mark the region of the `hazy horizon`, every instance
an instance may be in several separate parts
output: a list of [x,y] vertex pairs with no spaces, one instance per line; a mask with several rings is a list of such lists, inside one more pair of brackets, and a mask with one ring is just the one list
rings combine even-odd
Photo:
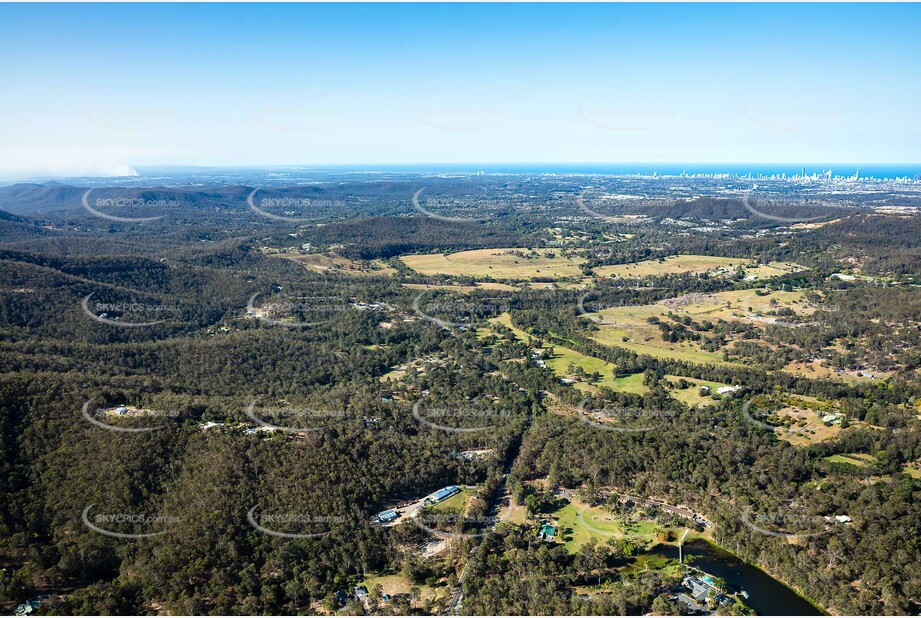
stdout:
[[51,182],[72,183],[142,185],[149,182],[151,187],[158,181],[183,179],[194,180],[207,176],[213,184],[225,176],[228,183],[245,181],[247,173],[258,178],[260,174],[276,183],[287,181],[292,183],[314,176],[329,174],[381,174],[434,175],[445,174],[472,175],[480,173],[499,175],[563,175],[642,176],[718,175],[765,177],[785,175],[789,178],[804,173],[809,176],[830,170],[835,178],[852,177],[889,179],[906,178],[921,180],[921,163],[818,163],[759,163],[755,162],[731,163],[712,162],[704,163],[687,163],[683,162],[653,163],[646,162],[590,163],[469,162],[452,164],[415,163],[401,164],[332,164],[310,165],[216,166],[164,165],[138,166],[131,175],[37,175],[14,177],[0,176],[0,185],[10,185],[25,182],[46,183]]

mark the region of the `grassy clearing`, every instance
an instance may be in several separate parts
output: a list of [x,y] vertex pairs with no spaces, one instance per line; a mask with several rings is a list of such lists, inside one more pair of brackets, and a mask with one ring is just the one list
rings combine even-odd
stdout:
[[748,260],[736,258],[696,255],[678,255],[661,259],[649,260],[627,264],[602,266],[592,269],[597,277],[612,277],[635,278],[670,274],[691,273],[697,274],[707,272],[715,275],[728,276],[734,275],[738,268],[742,268],[745,277],[758,280],[766,279],[804,270],[802,266],[789,262],[774,262],[758,265]]
[[811,362],[791,362],[782,369],[784,372],[816,379],[820,378],[852,383],[876,382],[891,376],[894,372],[875,372],[872,377],[865,375],[862,371],[846,370],[839,371],[829,365],[826,359],[817,359]]
[[559,529],[559,537],[564,543],[568,551],[575,552],[593,538],[602,543],[612,538],[621,538],[628,535],[642,539],[651,539],[655,537],[657,524],[653,521],[630,522],[602,507],[592,507],[573,500],[551,514]]
[[498,517],[502,521],[517,524],[525,524],[527,521],[527,511],[525,505],[509,504],[500,510]]
[[734,274],[736,268],[748,262],[739,258],[732,258],[696,255],[678,255],[668,257],[661,260],[648,260],[629,264],[600,266],[593,269],[597,277],[619,277],[630,278],[689,272],[700,273],[711,271],[724,274]]
[[[843,430],[840,423],[844,420],[844,416],[835,402],[802,395],[788,395],[781,398],[781,408],[777,409],[777,401],[767,409],[776,410],[768,414],[756,414],[757,419],[775,425],[774,433],[778,439],[799,447],[803,447],[822,442],[837,439]],[[864,466],[877,460],[872,456],[864,454],[851,454],[846,456],[855,461],[840,461],[832,458],[825,458],[829,461],[859,465],[853,462],[862,462]],[[865,423],[849,418],[849,426],[872,427]],[[837,418],[830,418],[827,424],[823,417],[830,415]],[[763,399],[759,397],[755,399],[756,403]]]
[[371,575],[361,582],[370,591],[374,586],[379,584],[382,588],[383,593],[388,594],[392,596],[398,594],[409,594],[411,589],[415,586],[420,592],[420,601],[437,599],[447,595],[447,589],[443,587],[441,588],[435,588],[423,584],[419,585],[413,584],[406,576],[394,574],[392,575]]
[[668,321],[666,314],[671,312],[679,316],[687,315],[697,322],[724,320],[748,321],[761,325],[769,323],[775,318],[763,314],[770,310],[788,307],[799,313],[806,314],[814,310],[804,301],[802,292],[790,292],[776,291],[766,295],[759,295],[757,290],[750,289],[709,294],[689,294],[647,305],[614,307],[589,315],[594,319],[599,319],[607,323],[600,325],[593,338],[602,344],[625,348],[634,352],[660,358],[667,358],[702,364],[735,365],[739,364],[724,361],[722,352],[705,351],[697,342],[670,342],[663,340],[659,328],[647,321],[653,317]]
[[[588,393],[597,393],[599,387],[604,386],[615,391],[642,395],[650,391],[643,383],[644,377],[642,373],[614,377],[615,366],[600,359],[586,355],[565,346],[553,345],[553,357],[545,361],[548,367],[560,378],[577,379],[569,370],[570,364],[581,367],[586,373],[591,374],[596,371],[601,375],[601,380],[591,383],[579,381],[573,385],[578,389]],[[691,406],[712,401],[710,397],[700,397],[699,392],[700,386],[709,386],[713,392],[726,384],[690,378],[684,378],[693,385],[686,389],[673,389],[669,392],[678,400]],[[511,329],[519,341],[527,343],[530,335],[512,325],[510,314],[504,313],[489,321],[495,324],[500,324]],[[478,335],[482,337],[492,332],[487,328],[478,330]],[[667,379],[677,383],[681,376],[668,375]],[[713,357],[721,362],[721,357],[714,354]]]
[[827,427],[821,418],[827,412],[820,410],[815,410],[807,407],[790,405],[776,412],[779,417],[793,421],[787,428],[776,431],[778,439],[784,440],[795,446],[805,446],[837,438],[841,431],[840,426],[833,424]]
[[[572,384],[580,390],[587,393],[597,393],[600,387],[605,387],[618,391],[642,394],[649,390],[642,384],[643,378],[642,373],[614,378],[615,365],[606,362],[602,360],[563,346],[546,344],[553,349],[553,356],[545,361],[547,366],[557,377],[580,380]],[[525,332],[512,325],[510,314],[504,313],[489,321],[494,324],[500,324],[511,329],[518,340],[527,343],[531,337]],[[570,365],[581,367],[584,372],[590,375],[596,371],[602,376],[597,382],[588,383],[569,371]],[[484,336],[491,331],[481,328],[477,335]]]
[[770,263],[753,267],[743,267],[746,279],[752,279],[761,280],[781,276],[790,273],[801,272],[808,269],[797,264],[789,262],[770,262]]
[[527,343],[531,336],[524,331],[516,327],[512,322],[510,313],[504,312],[498,316],[489,320],[490,323],[494,324],[498,324],[510,329],[518,340]]
[[406,255],[400,258],[406,266],[424,275],[467,276],[477,278],[491,278],[523,281],[538,278],[548,278],[559,279],[581,275],[580,264],[584,262],[584,258],[563,257],[558,250],[548,249],[505,248],[473,250],[449,254]]
[[560,346],[553,346],[553,356],[545,361],[548,367],[559,377],[569,379],[579,379],[575,374],[569,371],[571,366],[581,367],[588,375],[597,371],[601,376],[600,380],[590,383],[580,380],[574,383],[575,387],[585,392],[597,392],[600,385],[617,390],[618,382],[613,376],[615,366],[600,359],[585,355],[574,350]]
[[564,281],[558,282],[528,282],[521,284],[524,288],[528,289],[544,291],[549,290],[559,290],[588,289],[595,281],[590,278],[584,278],[579,282]]
[[709,294],[689,294],[672,299],[666,299],[657,304],[677,314],[686,314],[698,321],[708,319],[712,321],[720,319],[729,320],[746,320],[763,323],[769,323],[775,320],[772,316],[762,315],[769,311],[785,308],[791,309],[798,315],[808,315],[815,310],[804,298],[804,293],[797,291],[773,291],[765,295],[761,289],[746,289]]
[[[705,405],[713,403],[712,394],[720,387],[727,386],[726,384],[693,378],[684,377],[683,379],[693,384],[686,389],[673,388],[675,389],[669,389],[669,394],[675,399],[689,406]],[[701,396],[699,391],[701,386],[708,386],[711,390],[711,396]],[[665,375],[666,379],[676,384],[683,377],[674,375]]]
[[850,453],[852,454],[838,455],[838,454],[825,457],[824,460],[834,463],[851,465],[860,468],[865,468],[877,461],[875,457],[867,454],[857,453]]
[[844,219],[834,219],[828,221],[805,223],[797,223],[790,226],[791,229],[818,229],[828,225],[840,223]]
[[406,369],[401,369],[395,368],[380,376],[379,380],[382,384],[391,381],[398,382],[404,377],[406,373]]
[[616,386],[614,390],[622,392],[637,394],[644,394],[649,392],[649,388],[643,384],[645,374],[639,373],[637,374],[632,374],[619,377],[614,380]]
[[470,496],[470,490],[466,488],[460,488],[460,492],[439,503],[432,508],[437,511],[454,510],[464,513]]
[[592,335],[593,339],[605,345],[624,348],[642,355],[647,355],[657,358],[674,359],[698,364],[735,365],[739,364],[725,361],[721,352],[709,352],[701,349],[699,345],[693,342],[681,343],[671,343],[662,340],[658,330],[651,331],[641,326],[620,328],[608,326],[602,326],[600,331]]
[[451,291],[461,293],[470,293],[481,290],[504,291],[513,292],[520,291],[515,287],[507,284],[488,282],[482,282],[475,285],[468,286],[456,285],[424,284],[402,283],[403,286],[410,289],[425,290],[434,290]]
[[340,274],[350,276],[390,276],[395,275],[397,271],[381,260],[351,260],[332,253],[322,254],[278,253],[274,256],[293,261],[303,266],[309,271],[326,274]]

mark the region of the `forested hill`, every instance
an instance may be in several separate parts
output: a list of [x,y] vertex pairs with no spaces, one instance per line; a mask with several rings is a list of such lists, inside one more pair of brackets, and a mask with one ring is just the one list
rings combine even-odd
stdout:
[[[95,188],[83,206],[86,187],[22,185],[0,188],[0,588],[0,610],[33,599],[46,614],[439,614],[455,608],[481,614],[680,614],[684,567],[668,556],[686,530],[696,542],[713,542],[761,568],[832,614],[919,614],[921,604],[921,269],[920,217],[908,211],[866,210],[868,197],[836,202],[807,224],[758,218],[735,199],[743,181],[672,179],[420,175],[391,181],[354,177],[302,187]],[[750,613],[736,587],[717,581],[720,614]],[[613,197],[584,211],[575,198],[588,190]],[[385,525],[375,515],[394,508],[398,519]],[[431,494],[452,487],[443,502]]]

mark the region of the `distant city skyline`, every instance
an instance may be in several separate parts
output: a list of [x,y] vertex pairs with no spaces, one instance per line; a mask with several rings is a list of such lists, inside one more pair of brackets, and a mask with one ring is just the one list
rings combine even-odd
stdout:
[[5,93],[0,105],[0,178],[126,176],[150,166],[240,167],[470,165],[660,165],[797,166],[899,165],[921,163],[921,7],[914,4],[476,5],[152,5],[0,6],[0,56],[5,67]]

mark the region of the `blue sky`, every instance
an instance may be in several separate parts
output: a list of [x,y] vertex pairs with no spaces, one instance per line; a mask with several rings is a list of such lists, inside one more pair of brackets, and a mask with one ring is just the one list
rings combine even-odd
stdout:
[[401,5],[103,5],[0,5],[0,61],[5,89],[0,101],[0,177],[27,173],[121,175],[140,165],[277,165],[496,162],[920,162],[921,146],[921,6],[868,4],[554,5],[541,4]]

